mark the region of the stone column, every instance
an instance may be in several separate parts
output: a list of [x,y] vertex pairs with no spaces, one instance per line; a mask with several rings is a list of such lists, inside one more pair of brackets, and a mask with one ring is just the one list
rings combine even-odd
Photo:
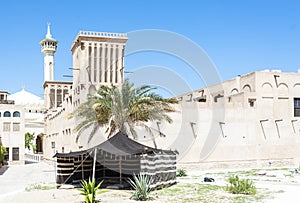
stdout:
[[90,47],[89,43],[85,43],[85,45],[86,49],[85,47],[86,54],[85,52],[86,56],[85,61],[85,66],[84,66],[82,71],[83,71],[84,78],[84,82],[85,84],[88,80],[89,81],[88,73],[89,61],[89,45]]
[[90,62],[89,73],[90,81],[93,85],[94,81],[94,67],[95,69],[94,58],[95,57],[94,54],[95,56],[94,51],[95,43],[92,43],[91,46]]
[[100,81],[100,72],[101,74],[100,67],[101,67],[100,64],[100,43],[97,43],[97,50],[96,65],[96,83],[99,83]]
[[53,92],[55,92],[54,97],[54,106],[52,107],[56,108],[57,106],[57,85],[55,85],[54,89],[55,87],[55,91]]
[[65,102],[64,101],[64,87],[63,85],[60,87],[61,91],[60,89],[61,93],[61,103]]
[[117,65],[117,69],[118,79],[117,83],[121,83],[122,81],[123,70],[122,67],[122,56],[123,58],[122,53],[122,45],[118,45],[118,54]]
[[112,83],[116,83],[116,61],[117,63],[116,56],[116,47],[113,43],[112,46],[112,62],[111,67],[112,79]]
[[104,68],[105,64],[105,48],[106,46],[103,42],[101,45],[101,51],[102,49],[101,54],[101,63],[100,70],[101,78],[100,82],[103,83],[105,82],[105,77],[104,79],[105,75],[105,66]]
[[108,50],[107,48],[107,68],[106,66],[107,70],[107,80],[106,82],[110,83],[111,75],[110,73],[111,69],[111,53],[110,55],[111,51],[111,46],[109,43],[107,46]]
[[48,84],[45,88],[44,95],[45,100],[44,103],[46,107],[46,109],[49,109],[50,107],[50,87]]

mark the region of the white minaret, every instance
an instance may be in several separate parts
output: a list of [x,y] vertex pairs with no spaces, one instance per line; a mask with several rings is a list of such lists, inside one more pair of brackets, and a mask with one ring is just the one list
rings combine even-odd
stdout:
[[52,37],[50,30],[50,23],[48,23],[47,33],[45,39],[41,40],[40,43],[42,47],[41,51],[44,55],[44,82],[49,81],[54,81],[54,54],[55,54],[58,42],[58,41],[53,38]]

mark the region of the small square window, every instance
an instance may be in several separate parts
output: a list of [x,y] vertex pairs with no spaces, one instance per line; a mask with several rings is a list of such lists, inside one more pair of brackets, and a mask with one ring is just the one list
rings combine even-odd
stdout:
[[20,123],[13,123],[13,131],[15,132],[20,131]]
[[248,99],[249,106],[252,107],[256,107],[256,99]]
[[3,122],[3,131],[6,132],[10,132],[10,123],[9,122],[5,122],[4,124]]

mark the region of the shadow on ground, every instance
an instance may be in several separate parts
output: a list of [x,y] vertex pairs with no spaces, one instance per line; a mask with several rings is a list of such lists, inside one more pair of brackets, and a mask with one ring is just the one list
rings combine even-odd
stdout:
[[25,165],[30,164],[36,164],[38,162],[34,162],[26,160],[25,161]]
[[9,167],[7,165],[4,165],[4,167],[3,165],[1,169],[0,167],[0,175],[3,175]]

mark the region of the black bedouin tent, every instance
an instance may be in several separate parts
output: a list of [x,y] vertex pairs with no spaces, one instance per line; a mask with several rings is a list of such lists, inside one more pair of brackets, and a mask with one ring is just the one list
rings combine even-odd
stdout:
[[58,185],[65,184],[76,184],[83,180],[92,179],[93,173],[93,163],[94,157],[96,154],[95,177],[96,180],[104,180],[104,184],[126,183],[128,178],[132,177],[135,174],[146,174],[152,177],[153,181],[151,187],[160,187],[167,185],[174,184],[176,181],[176,152],[169,150],[163,150],[157,149],[143,145],[131,139],[126,135],[119,132],[108,140],[92,148],[81,151],[66,153],[57,153],[53,156],[57,158],[57,173],[56,182]]

